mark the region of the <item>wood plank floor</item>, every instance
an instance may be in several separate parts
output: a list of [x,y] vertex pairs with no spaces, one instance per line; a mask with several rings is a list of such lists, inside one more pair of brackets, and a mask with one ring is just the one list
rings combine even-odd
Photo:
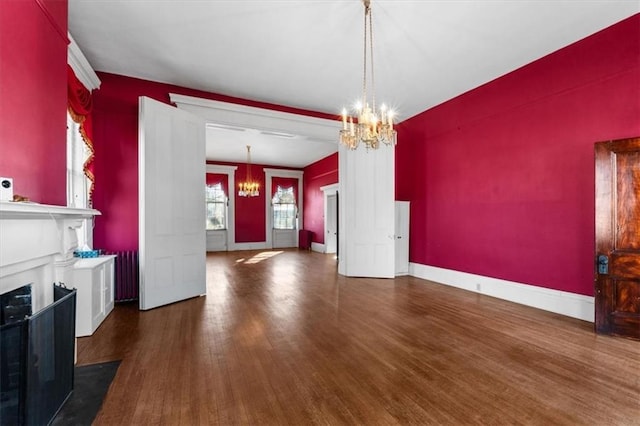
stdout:
[[207,296],[140,313],[135,305],[119,305],[92,337],[78,339],[78,363],[85,364],[119,359],[123,360],[95,423],[99,425],[127,424],[178,425],[217,424],[363,425],[420,424],[640,425],[640,341],[594,335],[592,324],[406,276],[394,280],[345,278],[337,274],[332,256],[303,251],[289,250],[265,252],[232,252],[207,255]]

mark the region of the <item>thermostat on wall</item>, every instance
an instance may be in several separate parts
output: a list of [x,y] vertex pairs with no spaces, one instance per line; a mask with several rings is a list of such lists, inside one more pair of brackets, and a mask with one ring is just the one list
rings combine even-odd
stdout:
[[0,177],[0,201],[13,201],[13,178]]

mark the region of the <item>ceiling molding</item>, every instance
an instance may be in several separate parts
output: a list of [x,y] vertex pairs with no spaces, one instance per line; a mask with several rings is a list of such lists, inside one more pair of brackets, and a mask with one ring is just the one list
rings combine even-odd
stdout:
[[171,103],[176,104],[178,108],[186,110],[203,117],[208,123],[225,126],[242,127],[254,129],[264,132],[283,134],[296,135],[318,140],[337,143],[338,133],[341,123],[337,120],[332,120],[291,113],[283,112],[267,109],[230,103],[171,93],[169,95]]
[[69,42],[68,49],[67,61],[73,70],[76,76],[83,84],[90,91],[100,87],[101,82],[97,75],[84,55],[70,33],[68,33]]
[[273,168],[263,168],[263,170],[268,177],[276,177],[291,178],[295,178],[302,179],[304,171],[300,170],[277,169]]
[[238,167],[236,166],[221,165],[215,164],[207,164],[206,167],[206,173],[229,174],[227,175],[233,174]]

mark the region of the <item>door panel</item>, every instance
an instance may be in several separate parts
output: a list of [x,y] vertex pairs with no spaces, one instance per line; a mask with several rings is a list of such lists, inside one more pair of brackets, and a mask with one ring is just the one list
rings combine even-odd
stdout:
[[272,248],[289,248],[297,246],[296,240],[296,236],[298,231],[297,229],[272,229]]
[[150,309],[206,293],[206,233],[205,228],[206,214],[203,206],[205,198],[205,125],[203,120],[189,113],[142,96],[139,101],[140,114],[139,133],[139,223],[140,279],[140,309]]
[[207,251],[227,251],[227,230],[225,229],[223,230],[208,230],[206,233],[206,247]]
[[596,148],[596,264],[595,272],[596,282],[596,332],[640,339],[640,138],[597,143]]
[[326,197],[327,205],[326,209],[327,215],[326,222],[327,226],[325,240],[325,253],[336,253],[337,249],[337,195],[330,195]]
[[640,169],[638,166],[640,163],[640,152],[618,152],[615,156],[616,178],[617,195],[616,200],[616,248],[620,250],[636,250],[640,249],[640,220],[640,202],[637,185],[640,181]]
[[395,201],[395,271],[396,276],[409,274],[409,226],[410,204],[406,201]]
[[390,278],[395,277],[394,198],[394,148],[384,146],[377,150],[369,150],[362,148],[352,151],[341,145],[339,153],[339,180],[340,184],[339,199],[339,273],[348,276]]

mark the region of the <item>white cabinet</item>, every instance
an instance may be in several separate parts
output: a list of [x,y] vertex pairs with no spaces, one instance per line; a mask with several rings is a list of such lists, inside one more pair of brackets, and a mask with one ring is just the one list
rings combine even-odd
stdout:
[[92,258],[80,259],[73,265],[73,281],[72,286],[77,289],[76,324],[76,337],[88,336],[94,333],[97,328],[113,309],[114,303],[114,255]]
[[395,201],[395,274],[396,276],[409,274],[409,229],[410,205],[408,201]]

